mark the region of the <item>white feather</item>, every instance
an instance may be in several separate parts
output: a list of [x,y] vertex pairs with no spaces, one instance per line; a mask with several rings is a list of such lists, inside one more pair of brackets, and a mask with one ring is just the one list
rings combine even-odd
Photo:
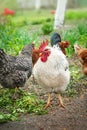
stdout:
[[50,57],[49,55],[47,62],[46,60],[46,62],[42,62],[40,58],[39,59],[35,65],[33,69],[33,73],[35,78],[39,84],[43,87],[48,88],[53,88],[58,91],[64,91],[66,88],[70,80],[70,76],[69,65],[65,55],[64,55],[60,49],[61,48],[55,47],[47,47],[49,46],[45,47],[51,51]]

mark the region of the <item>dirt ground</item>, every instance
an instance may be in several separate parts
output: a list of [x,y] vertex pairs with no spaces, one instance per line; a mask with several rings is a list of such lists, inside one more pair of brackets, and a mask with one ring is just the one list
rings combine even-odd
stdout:
[[23,117],[24,119],[23,121],[19,122],[9,122],[4,124],[0,124],[0,130],[87,130],[87,95],[85,95],[79,99],[73,99],[72,101],[68,101],[67,104],[67,105],[66,109],[58,108],[60,107],[56,106],[52,109],[50,110],[49,114],[41,116],[34,115],[30,116],[32,115],[27,115]]
[[[52,103],[50,107],[48,109],[48,114],[44,115],[34,115],[30,114],[22,115],[21,117],[21,121],[8,122],[6,123],[0,124],[0,130],[87,130],[87,77],[86,79],[82,79],[77,82],[72,84],[72,86],[78,86],[79,96],[74,96],[73,98],[66,96],[68,95],[63,95],[63,99],[66,107],[65,109],[58,106],[58,99],[55,97],[58,96],[54,93],[52,93]],[[32,83],[32,78],[27,82],[25,87],[28,88],[29,91],[35,91],[37,93],[38,97],[43,99],[46,100],[47,100],[48,92],[43,90],[42,88],[38,87],[38,85]],[[78,60],[73,59],[69,59],[70,64],[73,65],[74,62],[74,64],[79,66],[79,64]],[[27,87],[28,85],[29,87],[29,88]]]

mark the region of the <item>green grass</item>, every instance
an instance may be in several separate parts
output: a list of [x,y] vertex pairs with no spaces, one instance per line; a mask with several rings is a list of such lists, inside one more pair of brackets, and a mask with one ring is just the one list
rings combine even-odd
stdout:
[[5,24],[7,25],[0,25],[0,48],[4,49],[7,53],[14,55],[16,55],[20,52],[19,51],[25,46],[23,45],[30,44],[35,40],[36,40],[37,34],[33,33],[31,36],[26,30],[23,29],[23,30],[14,26],[15,25],[9,24]]
[[42,100],[38,99],[39,98],[35,95],[37,94],[31,93],[30,93],[27,91],[19,89],[21,90],[17,90],[16,95],[17,93],[18,97],[15,101],[13,98],[14,92],[16,90],[12,89],[13,90],[5,89],[0,89],[0,122],[4,122],[9,120],[13,120],[12,121],[20,119],[20,116],[23,114],[27,113],[31,114],[32,113],[40,115],[42,114],[46,114],[47,112],[48,111],[44,109],[44,103],[46,103]]
[[63,40],[67,40],[71,43],[70,44],[69,48],[67,48],[67,53],[70,57],[71,56],[74,54],[74,44],[77,43],[82,46],[82,47],[87,48],[87,23],[83,22],[85,23],[80,23],[75,27],[71,28],[73,29],[66,30],[62,32],[62,38]]
[[[43,23],[48,21],[49,22],[53,22],[54,20],[54,14],[53,16],[50,12],[50,10],[41,10],[38,12],[34,10],[28,10],[30,11],[26,10],[25,11],[21,12],[23,11],[17,11],[15,15],[16,16],[11,17],[12,22],[18,24],[27,23],[29,25],[43,24]],[[77,24],[79,23],[74,21],[78,21],[76,20],[80,21],[83,20],[87,20],[87,10],[82,11],[80,10],[67,10],[65,16],[66,24],[69,20],[69,24],[72,24],[74,22]]]
[[79,10],[72,9],[74,10],[67,10],[66,12],[65,19],[68,20],[68,19],[71,20],[76,20],[87,19],[87,10],[83,9],[77,9]]
[[12,17],[12,22],[16,23],[20,23],[24,21],[27,21],[28,24],[34,24],[32,25],[38,24],[42,24],[44,22],[49,21],[53,21],[54,16],[51,14],[50,15],[50,10],[41,10],[38,12],[34,10],[27,10],[23,11],[24,12],[20,11],[16,12],[15,16]]
[[52,24],[48,23],[44,23],[41,28],[42,31],[44,35],[46,35],[50,34],[53,30],[53,24],[51,23]]

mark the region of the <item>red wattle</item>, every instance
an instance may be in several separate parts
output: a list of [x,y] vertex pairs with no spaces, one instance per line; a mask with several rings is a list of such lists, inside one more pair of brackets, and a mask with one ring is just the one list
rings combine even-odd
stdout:
[[45,56],[41,57],[41,61],[44,62],[48,61],[47,60],[47,57],[43,57]]

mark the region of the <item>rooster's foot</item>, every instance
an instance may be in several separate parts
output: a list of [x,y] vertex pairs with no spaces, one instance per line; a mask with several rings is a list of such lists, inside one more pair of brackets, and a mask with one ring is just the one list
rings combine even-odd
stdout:
[[58,94],[59,104],[60,107],[65,108],[65,106],[63,102],[62,98],[60,94]]
[[46,108],[50,106],[51,102],[51,94],[49,94],[48,98],[47,103],[44,108],[46,109]]

